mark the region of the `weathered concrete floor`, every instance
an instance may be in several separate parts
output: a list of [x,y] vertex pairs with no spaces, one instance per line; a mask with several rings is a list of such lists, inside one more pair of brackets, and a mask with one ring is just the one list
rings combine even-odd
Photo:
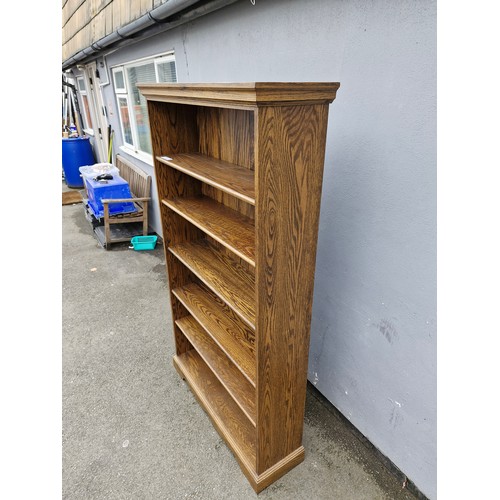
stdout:
[[[173,367],[171,360],[174,351],[170,313],[167,303],[167,285],[163,249],[159,244],[153,252],[138,252],[128,249],[128,244],[118,244],[108,252],[99,247],[84,216],[82,204],[62,206],[63,325],[63,499],[182,499],[233,500],[257,498],[229,450],[214,429],[211,423]],[[260,494],[258,500],[323,499],[414,499],[360,441],[313,394],[308,393],[303,441],[306,451],[305,461]]]

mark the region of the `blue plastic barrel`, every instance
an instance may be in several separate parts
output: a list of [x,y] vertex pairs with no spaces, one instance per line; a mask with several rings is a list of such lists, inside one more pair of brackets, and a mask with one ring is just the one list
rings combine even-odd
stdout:
[[66,185],[71,188],[80,188],[84,187],[83,180],[80,174],[79,167],[88,165],[92,165],[96,163],[94,157],[89,137],[85,136],[86,137],[66,138],[62,138],[62,164]]

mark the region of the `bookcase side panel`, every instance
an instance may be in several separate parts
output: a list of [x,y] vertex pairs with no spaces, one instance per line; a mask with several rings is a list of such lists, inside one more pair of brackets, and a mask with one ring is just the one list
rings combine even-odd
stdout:
[[257,377],[257,475],[263,473],[301,448],[305,400],[310,327],[317,239],[328,112],[327,103],[303,106],[259,107],[257,120],[256,207],[256,276],[257,316],[256,323]]

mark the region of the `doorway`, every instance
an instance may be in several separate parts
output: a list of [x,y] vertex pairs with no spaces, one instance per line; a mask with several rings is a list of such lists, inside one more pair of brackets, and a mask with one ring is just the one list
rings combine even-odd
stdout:
[[106,114],[106,110],[104,106],[100,82],[95,61],[86,65],[84,69],[84,75],[87,91],[90,111],[94,125],[93,129],[94,135],[94,149],[97,161],[101,163],[108,163],[108,122]]

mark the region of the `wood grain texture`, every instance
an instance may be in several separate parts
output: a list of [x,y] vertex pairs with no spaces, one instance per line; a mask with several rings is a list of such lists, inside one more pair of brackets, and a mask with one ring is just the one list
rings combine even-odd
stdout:
[[[195,395],[232,451],[254,490],[259,492],[304,459],[302,437],[318,224],[329,103],[335,98],[339,84],[327,82],[303,83],[260,82],[233,84],[140,84],[139,88],[148,101],[154,156],[176,156],[186,163],[169,166],[155,158],[155,169],[159,194],[176,338],[175,367],[191,386]],[[249,177],[243,182],[235,165],[254,172],[254,200],[249,198]],[[221,162],[210,171],[198,161],[201,154]],[[221,169],[222,162],[229,162],[234,167]]]
[[199,133],[199,153],[231,163],[254,171],[254,111],[217,108],[211,107],[198,107],[197,122]]
[[195,242],[185,242],[169,247],[169,251],[175,256],[189,269],[211,290],[229,306],[246,324],[255,330],[255,277],[251,274],[234,259],[219,251],[203,239]]
[[272,467],[260,474],[255,473],[255,430],[248,426],[244,419],[240,409],[231,402],[221,386],[215,378],[197,352],[193,350],[182,355],[174,357],[174,365],[179,374],[188,384],[197,400],[208,415],[217,431],[233,453],[241,468],[255,492],[259,493],[304,460],[304,447],[300,447]]
[[175,104],[148,102],[148,110],[150,125],[152,146],[154,154],[155,174],[159,199],[183,196],[200,195],[202,183],[176,170],[167,168],[155,158],[170,154],[183,153],[189,151],[197,151],[198,143],[198,134],[196,124],[196,110],[191,107],[179,106]]
[[255,389],[247,380],[223,352],[210,336],[205,332],[194,318],[188,316],[176,321],[177,325],[206,364],[228,392],[255,428],[256,413],[255,406]]
[[271,467],[262,473],[257,475],[252,483],[252,486],[257,493],[263,490],[285,474],[294,467],[302,462],[305,456],[305,451],[303,446],[300,446],[299,448],[288,455]]
[[255,387],[256,372],[255,345],[255,333],[247,326],[215,295],[204,287],[196,283],[191,283],[180,288],[176,288],[172,292],[200,325],[211,337],[251,384]]
[[257,378],[257,474],[262,473],[301,446],[306,387],[308,354],[317,238],[328,111],[328,105],[269,107],[259,109],[258,121],[257,204],[256,238],[257,342],[258,373]]
[[185,197],[172,199],[163,199],[162,203],[229,249],[252,265],[255,265],[255,229],[253,220],[238,213],[207,197]]
[[255,183],[253,171],[240,167],[240,166],[197,153],[190,153],[188,154],[173,154],[168,157],[157,157],[157,160],[176,169],[234,196],[255,206]]
[[[154,156],[164,155],[167,151],[173,152],[192,150],[198,146],[198,136],[196,126],[196,113],[193,109],[171,104],[148,102],[148,109],[150,124],[152,145]],[[170,245],[186,241],[192,241],[200,239],[203,235],[202,231],[191,224],[178,214],[160,203],[160,209],[163,237],[163,242],[170,290],[192,282],[193,277],[189,270],[178,261],[167,249]],[[183,173],[168,167],[155,160],[155,178],[159,197],[195,196],[201,194],[201,182]],[[190,349],[190,345],[178,328],[174,328],[176,353],[180,354]],[[189,314],[175,297],[171,296],[171,304],[173,322]]]
[[[255,161],[255,134],[255,123],[253,111],[198,106],[197,123],[199,130],[199,153],[240,166],[253,172]],[[250,218],[255,219],[255,201],[250,203],[207,183],[202,184],[202,194]],[[252,195],[255,199],[255,186]]]
[[255,430],[237,405],[195,350],[192,350],[174,357],[174,364],[188,383],[193,393],[212,421],[218,431],[245,469],[252,471],[255,467]]
[[249,218],[255,221],[255,206],[216,188],[210,185],[203,183],[202,186],[202,195],[210,198],[227,207],[232,209]]
[[170,102],[217,107],[227,107],[237,109],[244,109],[250,107],[297,105],[307,105],[332,102],[335,98],[336,92],[340,85],[338,82],[258,82],[254,83],[209,83],[187,84],[180,83],[164,84],[141,84],[137,86],[147,100]]
[[[151,185],[152,181],[151,176],[141,169],[136,166],[121,155],[116,155],[116,166],[120,172],[120,176],[128,182],[133,198],[145,198],[150,199],[151,193]],[[142,200],[137,203],[142,207],[143,207],[144,200]]]
[[222,253],[231,258],[237,261],[239,265],[245,269],[249,274],[255,277],[255,272],[255,267],[249,264],[249,263],[237,256],[231,251],[217,241],[212,238],[208,235],[206,237],[207,242],[208,242],[221,253]]

